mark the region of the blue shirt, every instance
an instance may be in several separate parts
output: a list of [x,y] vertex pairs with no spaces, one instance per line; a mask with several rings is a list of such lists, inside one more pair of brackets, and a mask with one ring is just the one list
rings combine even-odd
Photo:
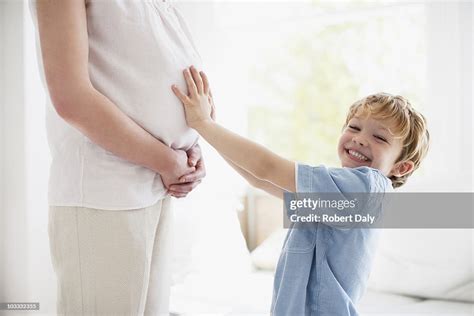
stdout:
[[[289,229],[282,250],[275,273],[274,288],[271,310],[272,315],[279,316],[328,315],[332,316],[347,315],[358,315],[355,305],[364,293],[368,279],[375,250],[379,229],[363,228],[342,229],[315,222],[312,229]],[[296,180],[297,192],[386,192],[392,189],[391,181],[378,170],[369,167],[347,168],[328,168],[322,165],[314,167],[297,163]]]

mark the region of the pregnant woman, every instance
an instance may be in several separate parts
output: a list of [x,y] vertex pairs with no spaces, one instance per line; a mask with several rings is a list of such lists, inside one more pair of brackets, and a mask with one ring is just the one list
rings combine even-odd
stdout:
[[[48,98],[46,122],[48,139],[52,160],[49,183],[49,236],[52,264],[57,277],[57,313],[72,315],[168,315],[170,278],[171,224],[170,195],[184,198],[201,180],[205,174],[196,132],[187,127],[182,107],[168,87],[176,81],[184,91],[185,85],[181,70],[191,64],[200,65],[200,58],[180,13],[168,1],[150,0],[30,0],[31,15],[36,28],[38,59],[42,79]],[[186,175],[186,182],[179,182]]]

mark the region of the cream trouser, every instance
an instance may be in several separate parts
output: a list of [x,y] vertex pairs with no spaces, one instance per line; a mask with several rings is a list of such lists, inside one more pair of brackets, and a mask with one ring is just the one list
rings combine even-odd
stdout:
[[168,315],[171,274],[170,268],[172,215],[170,211],[170,198],[168,197],[149,207],[132,210],[112,211],[78,207],[66,207],[50,206],[48,229],[52,264],[57,277],[57,312],[61,315]]

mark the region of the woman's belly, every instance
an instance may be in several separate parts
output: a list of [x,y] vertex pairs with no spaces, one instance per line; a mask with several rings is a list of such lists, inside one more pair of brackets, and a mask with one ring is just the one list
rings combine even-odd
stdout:
[[[180,20],[170,11],[163,11],[160,5],[156,8],[145,2],[132,5],[126,1],[127,7],[123,7],[112,4],[105,5],[101,2],[95,2],[88,9],[89,61],[89,75],[95,88],[107,97],[126,114],[147,131],[167,145],[176,149],[188,149],[198,140],[198,134],[186,124],[183,106],[171,89],[172,84],[178,85],[183,91],[187,91],[182,71],[191,65],[201,68],[201,60],[184,30]],[[103,18],[104,13],[110,13],[110,10],[115,10],[114,15],[121,18],[120,22],[112,23]]]
[[132,79],[136,76],[128,76],[119,79],[115,78],[109,82],[102,79],[99,84],[94,84],[97,90],[106,96],[127,115],[143,128],[155,137],[167,145],[175,149],[188,149],[198,140],[198,135],[196,131],[188,127],[186,123],[183,105],[171,90],[171,85],[176,84],[180,87],[181,91],[187,91],[182,74],[181,70],[176,69],[175,74],[160,74],[148,75],[144,73],[140,73],[141,79]]

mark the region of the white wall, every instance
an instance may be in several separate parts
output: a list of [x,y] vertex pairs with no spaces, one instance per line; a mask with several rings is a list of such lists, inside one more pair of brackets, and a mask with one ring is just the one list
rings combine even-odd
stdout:
[[472,76],[472,45],[473,41],[472,22],[472,3],[463,1],[428,1],[426,5],[427,26],[426,30],[427,42],[426,102],[424,114],[427,118],[431,139],[431,145],[426,160],[422,163],[423,177],[417,176],[411,179],[399,191],[456,192],[468,192],[473,190],[473,148],[472,93],[473,89]]
[[25,159],[24,163],[27,180],[25,187],[25,193],[26,212],[28,220],[28,241],[30,258],[27,269],[29,273],[29,296],[31,302],[40,302],[40,309],[41,313],[50,315],[55,313],[56,293],[56,279],[51,264],[48,233],[48,213],[47,192],[50,158],[46,136],[45,117],[45,109],[46,99],[39,75],[35,38],[35,31],[27,3],[23,8],[24,44],[23,56],[24,60],[24,108],[25,132],[26,136],[25,145]]
[[[3,189],[4,185],[3,178],[3,166],[4,144],[3,137],[4,139],[3,130],[4,126],[3,122],[4,112],[3,114],[4,94],[4,88],[3,90],[5,73],[4,70],[4,44],[3,46],[4,39],[5,17],[4,19],[5,7],[4,2],[0,2],[0,255],[4,254],[4,238],[2,233],[4,230],[4,225],[5,221],[3,209]],[[4,261],[0,259],[0,280],[4,280]],[[0,299],[2,299],[3,294],[0,294]],[[4,287],[0,285],[0,290]],[[3,293],[3,289],[2,291],[0,293]]]
[[1,115],[2,139],[0,143],[2,150],[2,197],[0,209],[2,218],[0,236],[3,243],[0,255],[2,263],[0,301],[6,302],[11,301],[23,301],[28,299],[28,272],[27,265],[29,261],[29,249],[27,241],[28,235],[26,211],[25,186],[25,152],[24,87],[23,38],[23,5],[21,1],[10,0],[0,1],[1,15],[1,45],[3,52],[3,57],[1,61],[2,69],[0,73],[3,91]]
[[[3,114],[4,94],[4,88],[3,90],[5,73],[4,70],[4,44],[3,46],[4,39],[5,17],[4,19],[5,9],[5,4],[2,2],[0,2],[0,253],[1,257],[3,257],[5,245],[4,244],[4,238],[3,233],[5,220],[3,208],[3,189],[4,185],[3,178],[3,170],[4,140],[3,142],[4,135],[3,130],[4,126],[3,122],[4,112]],[[4,280],[4,261],[0,259],[0,280]],[[3,300],[3,287],[4,286],[0,285],[0,300]]]

